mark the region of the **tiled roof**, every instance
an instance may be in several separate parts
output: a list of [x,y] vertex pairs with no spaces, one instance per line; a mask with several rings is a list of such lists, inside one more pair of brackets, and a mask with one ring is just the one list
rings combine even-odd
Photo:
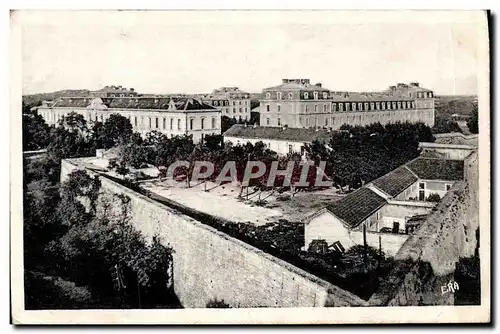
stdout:
[[441,159],[423,158],[419,157],[405,165],[421,179],[428,180],[443,180],[447,181],[464,180],[464,164],[463,160],[449,160]]
[[265,88],[264,91],[271,90],[298,90],[317,91],[329,91],[328,89],[321,87],[309,84],[300,84],[292,82],[287,82],[289,83],[284,83],[276,86]]
[[340,102],[366,102],[389,101],[411,101],[415,99],[399,94],[395,93],[371,92],[367,93],[359,92],[337,92],[330,94],[330,99]]
[[402,166],[388,173],[377,179],[372,182],[376,187],[393,197],[399,194],[419,179],[404,166]]
[[266,139],[285,140],[297,142],[311,142],[315,140],[322,142],[328,142],[332,135],[332,133],[322,129],[317,130],[310,128],[287,128],[283,129],[282,127],[263,127],[259,126],[255,127],[249,125],[247,126],[240,124],[235,124],[224,133],[224,137],[252,138],[253,139]]
[[[104,105],[109,108],[124,109],[149,109],[153,110],[164,109],[164,110],[169,109],[169,105],[171,100],[174,102],[176,110],[182,111],[216,109],[210,105],[200,101],[201,100],[190,98],[172,98],[150,97],[119,97],[115,98],[101,98]],[[85,108],[91,104],[93,98],[87,97],[70,97],[72,98],[62,97],[55,101],[51,107],[68,107]]]
[[339,218],[346,222],[349,226],[353,228],[357,226],[386,203],[385,199],[366,187],[363,187],[327,206],[327,209]]

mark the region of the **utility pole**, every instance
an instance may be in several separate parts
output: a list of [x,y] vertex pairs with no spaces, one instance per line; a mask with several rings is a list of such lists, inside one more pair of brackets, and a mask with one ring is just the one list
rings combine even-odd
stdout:
[[[246,200],[248,200],[249,192],[248,187],[249,189],[249,183],[246,187]],[[250,153],[248,153],[247,162],[247,164],[250,160]],[[248,183],[250,181],[249,179]],[[246,171],[246,168],[245,169]]]
[[363,249],[363,253],[364,269],[366,273],[367,271],[367,247],[366,230],[366,224],[363,224],[363,242],[364,246]]

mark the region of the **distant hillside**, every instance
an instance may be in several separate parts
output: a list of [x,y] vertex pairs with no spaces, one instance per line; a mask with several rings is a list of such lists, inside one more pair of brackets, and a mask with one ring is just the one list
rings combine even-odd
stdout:
[[88,90],[63,90],[49,93],[44,93],[28,95],[23,95],[22,101],[24,106],[30,108],[34,106],[37,106],[41,104],[43,100],[52,100],[56,99],[60,97],[68,97],[72,96],[75,97],[84,96],[88,96],[90,91]]
[[436,118],[451,119],[451,115],[455,114],[464,115],[470,115],[473,109],[477,107],[477,95],[444,95],[442,96],[436,96],[435,104],[436,114]]

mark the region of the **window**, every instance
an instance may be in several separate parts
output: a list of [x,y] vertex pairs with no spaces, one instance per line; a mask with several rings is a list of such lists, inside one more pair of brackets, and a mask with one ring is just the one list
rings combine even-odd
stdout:
[[190,130],[193,130],[194,124],[194,120],[192,117],[190,120]]
[[214,106],[218,106],[218,101],[213,101]]
[[288,145],[289,152],[290,154],[293,153],[293,146],[292,145]]
[[374,110],[374,103],[372,103],[374,102],[370,103],[370,110]]
[[288,93],[288,98],[291,99],[293,98],[293,94],[291,93],[292,92]]
[[308,99],[309,95],[308,96],[308,92],[304,92],[304,99]]
[[310,119],[306,118],[306,127],[309,127],[309,120]]
[[173,121],[174,121],[172,117],[170,120],[170,130],[174,129],[173,128]]
[[281,92],[277,92],[277,99],[280,100],[282,99],[282,93]]
[[451,184],[447,184],[445,185],[446,191],[449,191],[451,189],[452,185]]
[[[270,93],[266,93],[266,99],[270,99],[271,98],[271,94]],[[234,102],[233,101],[233,103],[234,103]]]
[[376,108],[375,106],[376,110],[378,110],[380,109],[380,103],[378,102],[376,102]]
[[277,111],[280,112],[281,110],[281,106],[279,105],[277,105]]
[[242,111],[242,108],[239,108],[239,113],[243,112]]
[[308,105],[305,105],[305,111],[307,114],[308,110]]
[[[136,128],[137,126],[137,122],[138,124],[137,119],[137,118],[135,115],[134,120],[134,124]],[[96,122],[97,120],[97,114],[96,116]]]
[[279,118],[277,119],[278,125],[279,126],[281,126],[281,119]]
[[216,127],[216,119],[217,118],[213,117],[211,123],[212,123],[211,126],[212,124],[212,129],[215,129]]
[[156,116],[155,123],[155,128],[159,128],[159,124],[158,119]]
[[314,111],[315,113],[318,112],[318,105],[316,105],[318,104],[314,105]]
[[201,118],[201,129],[204,129],[204,123],[205,119],[203,118]]
[[369,104],[365,102],[364,105],[364,109],[365,111],[369,110]]
[[233,108],[233,114],[237,113],[236,112],[236,108],[234,106]]
[[177,129],[180,130],[181,130],[181,121],[179,118],[177,121]]
[[325,118],[325,126],[328,126],[328,118]]
[[326,92],[324,92],[323,95],[323,99],[327,99],[327,95],[328,96]]
[[166,118],[163,118],[163,128],[165,131],[166,127]]
[[356,103],[352,102],[354,103],[351,103],[351,109],[352,111],[356,111]]
[[396,102],[392,102],[392,109],[396,109]]
[[332,104],[332,109],[333,111],[337,111],[337,104],[335,103]]
[[149,128],[152,128],[152,124],[151,117],[148,117],[148,120]]
[[386,109],[386,105],[385,102],[382,102],[382,109]]
[[328,106],[329,105],[325,104],[323,106],[323,111],[326,112],[327,112],[327,108]]
[[270,112],[270,105],[266,105],[266,108],[267,112]]
[[266,125],[270,125],[270,119],[268,118],[266,118]]
[[397,108],[400,109],[401,109],[401,101],[398,101],[397,104]]
[[314,92],[313,95],[314,93],[314,99],[317,100],[318,98],[318,92]]
[[339,103],[339,111],[343,111],[343,103]]

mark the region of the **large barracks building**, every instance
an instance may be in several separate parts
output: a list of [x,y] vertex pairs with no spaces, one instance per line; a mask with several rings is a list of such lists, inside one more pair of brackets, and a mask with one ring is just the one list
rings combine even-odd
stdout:
[[372,123],[379,122],[383,124],[398,122],[422,122],[432,127],[434,123],[434,96],[431,90],[420,87],[419,83],[415,82],[408,84],[398,83],[397,86],[392,86],[387,90],[379,92],[337,92],[326,89],[319,83],[312,85],[309,79],[283,79],[280,85],[264,89],[262,95],[259,108],[260,116],[260,126],[275,127],[286,126],[292,128],[319,128],[338,129],[344,124],[365,126]]

